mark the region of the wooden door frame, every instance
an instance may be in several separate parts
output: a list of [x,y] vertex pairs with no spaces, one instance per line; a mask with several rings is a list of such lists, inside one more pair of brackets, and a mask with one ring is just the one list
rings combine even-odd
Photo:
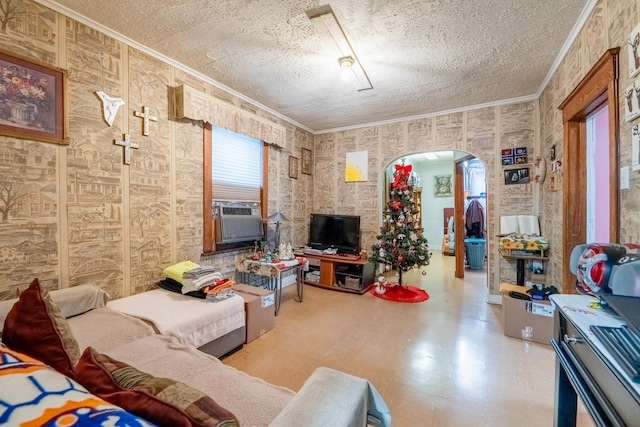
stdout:
[[467,155],[459,159],[454,160],[454,167],[455,171],[454,178],[454,227],[455,245],[454,249],[455,253],[455,278],[464,278],[465,265],[464,252],[465,254],[464,241],[464,167],[463,163],[468,160],[475,158],[473,155]]
[[609,163],[610,173],[609,177],[610,197],[610,240],[616,243],[619,239],[619,194],[618,185],[619,173],[618,142],[619,134],[618,85],[618,55],[620,48],[616,47],[608,50],[561,104],[558,108],[562,111],[564,134],[564,140],[561,170],[563,174],[563,208],[562,271],[562,293],[575,293],[575,278],[571,272],[568,264],[572,250],[575,246],[586,242],[587,193],[586,182],[586,140],[587,136],[586,121],[587,117],[603,106],[608,105],[609,133]]

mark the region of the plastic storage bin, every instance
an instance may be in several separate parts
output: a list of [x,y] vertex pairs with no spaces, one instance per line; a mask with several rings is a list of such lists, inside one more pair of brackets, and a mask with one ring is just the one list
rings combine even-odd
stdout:
[[469,269],[474,270],[479,270],[483,269],[484,265],[485,245],[485,240],[478,238],[468,238],[464,240],[466,248],[467,260],[469,265]]

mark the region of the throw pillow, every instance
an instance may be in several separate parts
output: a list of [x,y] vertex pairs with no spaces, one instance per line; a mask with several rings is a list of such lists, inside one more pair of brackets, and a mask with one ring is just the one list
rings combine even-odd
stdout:
[[80,356],[80,350],[67,321],[61,314],[58,308],[51,299],[47,290],[41,288],[37,277],[22,294],[7,315],[4,325],[2,340],[8,347],[26,354],[47,364],[63,374],[73,378],[73,370]]
[[2,402],[0,413],[0,425],[7,426],[79,426],[100,425],[140,427],[152,427],[151,423],[116,406],[90,393],[76,382],[42,363],[26,355],[8,348],[0,344],[0,402]]
[[106,400],[150,421],[163,425],[182,426],[234,427],[240,425],[233,414],[219,405],[211,398],[200,391],[180,382],[166,378],[157,378],[98,352],[89,346],[82,355],[76,367],[76,379],[90,391]]

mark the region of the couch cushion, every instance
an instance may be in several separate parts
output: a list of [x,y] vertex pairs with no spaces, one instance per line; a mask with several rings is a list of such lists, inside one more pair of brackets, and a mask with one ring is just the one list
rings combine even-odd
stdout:
[[0,425],[14,426],[21,425],[45,426],[96,425],[126,425],[132,427],[148,427],[152,424],[90,393],[76,382],[40,362],[28,356],[0,344],[0,401],[2,405],[0,409]]
[[[153,327],[141,320],[111,309],[107,307],[91,310],[81,315],[72,317],[67,319],[73,334],[77,341],[81,352],[88,347],[92,347],[100,352],[107,352],[112,349],[132,342],[140,338],[155,334]],[[109,327],[102,327],[107,324]]]
[[157,378],[136,369],[128,365],[100,353],[89,347],[84,351],[76,368],[76,379],[94,393],[111,402],[156,423],[174,426],[211,426],[230,427],[239,425],[234,415],[219,405],[207,395],[180,382],[166,378]]
[[[50,292],[50,296],[53,301],[58,307],[65,318],[69,318],[97,308],[105,307],[109,299],[109,294],[105,291],[96,286],[88,285],[80,285],[74,287],[55,290]],[[18,301],[18,297],[10,300],[0,301],[0,336],[1,338],[4,321],[6,316],[13,306]]]
[[203,392],[214,399],[219,404],[233,413],[242,426],[267,426],[288,404],[295,395],[292,390],[272,384],[222,363],[219,359],[198,350],[193,346],[181,344],[174,338],[160,335],[152,335],[105,352],[111,357],[129,364],[154,376],[175,378]]
[[37,277],[23,293],[6,316],[2,340],[8,347],[24,353],[44,362],[65,375],[73,377],[73,368],[78,360],[80,355],[79,347],[70,329],[67,321],[62,315],[56,305],[51,299],[47,290],[40,287]]

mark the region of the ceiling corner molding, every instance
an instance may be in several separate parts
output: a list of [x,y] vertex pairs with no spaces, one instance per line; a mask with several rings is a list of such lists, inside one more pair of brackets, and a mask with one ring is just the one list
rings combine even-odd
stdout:
[[569,49],[574,42],[578,35],[598,1],[599,0],[590,0],[585,6],[579,18],[562,47],[555,60],[548,72],[545,78],[540,85],[535,96],[539,98],[551,79],[558,69],[562,61],[565,57]]
[[534,101],[538,99],[538,95],[533,94],[520,97],[496,101],[453,109],[439,111],[435,112],[383,121],[373,122],[357,125],[316,131],[315,135],[338,132],[357,129],[374,126],[378,126],[422,119],[443,115],[469,111],[484,108],[517,103],[522,102]]
[[310,133],[314,134],[313,130],[282,114],[236,91],[197,71],[192,69],[181,63],[149,48],[93,20],[51,0],[34,0],[34,2],[51,9],[65,16],[92,27],[117,40],[141,51],[149,55],[165,62],[172,66],[190,74],[249,103],[281,119]]

